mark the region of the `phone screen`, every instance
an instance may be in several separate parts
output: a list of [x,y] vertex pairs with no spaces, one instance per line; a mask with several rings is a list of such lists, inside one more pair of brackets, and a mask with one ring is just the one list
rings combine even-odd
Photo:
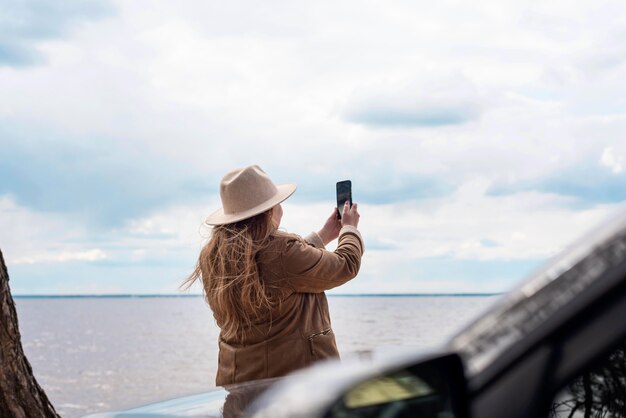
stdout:
[[346,180],[337,182],[336,186],[337,198],[337,208],[340,220],[343,209],[343,207],[346,201],[350,201],[350,206],[352,206],[351,180]]

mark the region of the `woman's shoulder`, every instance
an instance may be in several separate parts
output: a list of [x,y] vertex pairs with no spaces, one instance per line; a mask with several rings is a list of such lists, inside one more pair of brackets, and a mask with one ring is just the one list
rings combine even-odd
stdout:
[[276,231],[271,237],[263,252],[268,255],[272,254],[276,256],[284,257],[299,247],[310,246],[305,239],[299,235],[283,231]]
[[259,251],[257,255],[257,261],[264,265],[270,265],[273,269],[284,263],[286,259],[290,259],[293,252],[298,250],[296,248],[306,245],[306,241],[298,235],[282,231],[276,231]]
[[300,243],[306,243],[306,241],[299,235],[280,230],[275,232],[272,236],[272,242],[276,245],[290,245],[297,242]]

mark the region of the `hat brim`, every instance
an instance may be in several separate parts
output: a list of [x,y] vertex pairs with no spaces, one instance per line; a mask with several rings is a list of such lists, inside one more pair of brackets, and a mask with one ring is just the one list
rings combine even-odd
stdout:
[[297,185],[294,183],[276,185],[277,193],[272,198],[262,204],[259,205],[246,211],[233,214],[225,214],[222,207],[209,215],[205,221],[206,224],[211,225],[222,225],[236,222],[253,217],[268,210],[282,202],[291,196],[295,192]]

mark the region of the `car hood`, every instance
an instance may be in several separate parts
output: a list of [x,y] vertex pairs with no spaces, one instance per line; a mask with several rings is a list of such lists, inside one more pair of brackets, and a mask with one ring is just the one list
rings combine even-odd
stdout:
[[264,394],[270,395],[274,392],[287,392],[286,398],[293,402],[281,402],[279,410],[290,411],[289,416],[298,411],[307,415],[337,395],[339,388],[344,387],[357,380],[385,369],[391,364],[403,364],[407,358],[427,358],[438,350],[416,353],[413,349],[399,348],[386,348],[361,353],[357,356],[347,357],[341,361],[335,360],[323,361],[309,368],[301,370],[281,378],[266,379],[222,387],[203,393],[159,402],[127,410],[86,415],[82,418],[163,418],[186,417],[221,418],[242,418],[252,404],[255,416],[271,416],[279,406],[275,404],[270,405],[265,402],[253,403]]
[[213,390],[203,393],[164,401],[123,411],[100,413],[88,415],[83,418],[141,418],[192,417],[215,418],[239,418],[250,403],[280,379],[265,379],[224,387],[218,387]]

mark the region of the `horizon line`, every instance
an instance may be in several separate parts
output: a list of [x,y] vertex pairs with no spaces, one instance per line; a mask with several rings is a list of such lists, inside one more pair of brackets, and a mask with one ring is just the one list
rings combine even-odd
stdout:
[[[186,294],[178,294],[170,293],[159,294],[139,293],[137,294],[22,294],[12,295],[16,299],[51,299],[55,298],[60,299],[99,298],[175,298],[198,297],[204,296],[200,293]],[[437,292],[435,293],[357,293],[335,294],[327,294],[328,297],[443,297],[447,296],[468,297],[495,296],[504,294],[504,292]]]

